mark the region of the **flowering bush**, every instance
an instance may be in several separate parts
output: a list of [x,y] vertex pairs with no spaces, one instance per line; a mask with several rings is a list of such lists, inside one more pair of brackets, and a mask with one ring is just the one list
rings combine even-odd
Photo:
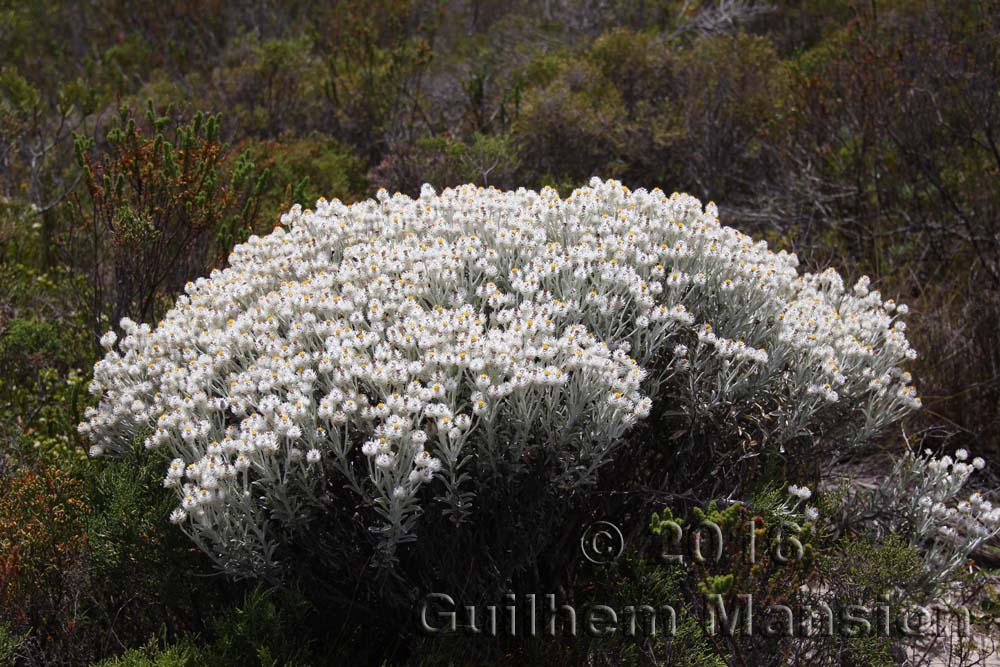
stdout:
[[894,534],[900,536],[922,555],[923,571],[915,583],[920,592],[930,598],[959,581],[960,567],[966,564],[974,551],[1000,533],[1000,511],[978,491],[966,494],[966,485],[973,473],[986,467],[984,459],[977,457],[968,463],[968,451],[959,448],[953,456],[935,457],[929,449],[922,453],[907,451],[895,464],[885,480],[871,488],[861,487],[854,490],[845,506],[845,524],[852,528],[872,533],[879,539]]
[[393,563],[399,543],[414,540],[422,521],[444,513],[458,525],[497,500],[477,495],[496,479],[542,473],[546,492],[564,498],[593,483],[636,425],[664,406],[693,423],[750,414],[773,451],[810,439],[855,446],[920,404],[902,363],[915,356],[904,335],[904,307],[882,299],[864,277],[849,291],[835,271],[798,275],[796,258],[719,223],[716,209],[689,196],[630,189],[614,181],[593,180],[564,200],[552,189],[504,192],[468,185],[437,193],[425,184],[418,199],[379,192],[377,198],[349,206],[321,199],[315,211],[293,207],[273,233],[235,247],[228,267],[192,283],[156,328],[122,319],[123,341],[111,331],[101,340],[109,352],[95,367],[91,391],[101,400],[79,429],[93,441],[92,456],[123,454],[135,436],[172,456],[163,484],[178,493],[179,504],[171,518],[231,573],[253,573],[271,568],[282,531],[302,529],[319,514],[354,513],[355,507],[331,502],[331,495],[345,488],[372,514],[380,554]]

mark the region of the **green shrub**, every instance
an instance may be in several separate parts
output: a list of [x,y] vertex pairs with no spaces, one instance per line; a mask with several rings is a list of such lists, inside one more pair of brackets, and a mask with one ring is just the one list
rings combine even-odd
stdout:
[[610,80],[604,77],[598,67],[584,60],[565,56],[555,67],[555,76],[546,83],[544,78],[535,86],[529,74],[519,113],[513,125],[514,139],[523,149],[523,167],[534,176],[534,185],[552,185],[564,192],[587,181],[592,176],[613,177],[622,175],[628,130],[627,116],[621,93]]
[[227,244],[243,238],[257,218],[266,175],[255,175],[253,162],[238,158],[231,170],[226,168],[227,145],[221,141],[219,115],[196,114],[190,122],[181,123],[170,113],[160,116],[149,102],[145,120],[148,129],[143,129],[128,107],[123,105],[113,127],[105,134],[106,150],[96,150],[93,139],[78,134],[75,145],[87,196],[74,202],[75,240],[90,287],[91,299],[80,304],[88,313],[92,333],[100,334],[108,323],[116,325],[125,315],[154,320],[163,299],[171,297],[192,275],[203,270],[215,256],[229,251],[213,246],[213,241]]
[[0,667],[15,667],[19,649],[25,643],[25,638],[10,631],[7,623],[0,623]]
[[353,202],[362,197],[367,188],[364,163],[351,147],[324,134],[313,134],[303,138],[256,141],[248,142],[241,147],[250,158],[268,171],[267,208],[261,211],[261,219],[267,224],[273,224],[285,209],[296,203],[310,209],[321,198]]
[[218,577],[213,577],[208,559],[190,547],[183,536],[171,530],[167,519],[172,505],[156,490],[160,486],[162,462],[139,447],[132,453],[136,464],[127,468],[90,463],[89,480],[92,509],[86,523],[89,542],[87,555],[89,604],[85,607],[94,635],[104,633],[112,620],[104,616],[106,609],[122,610],[113,621],[116,632],[128,637],[147,637],[160,630],[173,637],[205,629],[215,610],[221,607],[228,590]]
[[511,132],[491,135],[476,133],[467,141],[446,135],[420,138],[411,148],[400,150],[398,154],[382,162],[372,173],[374,184],[391,191],[416,192],[424,182],[443,188],[467,183],[504,188],[514,188],[514,177],[522,163],[522,151]]
[[79,421],[86,403],[85,380],[77,365],[89,365],[88,354],[93,348],[81,341],[81,328],[65,321],[15,317],[0,327],[0,436],[8,445],[0,454],[26,462],[40,461],[48,465],[72,466],[83,460],[87,449],[81,447],[73,425]]
[[12,366],[30,367],[46,362],[50,365],[63,359],[68,351],[61,345],[59,330],[54,323],[42,320],[17,318],[8,322],[0,334],[0,358],[7,374],[12,374]]
[[251,33],[233,42],[222,56],[224,63],[219,76],[220,100],[227,110],[227,115],[243,135],[275,139],[284,132],[293,130],[303,134],[318,126],[324,110],[324,89],[329,86],[322,55],[314,49],[310,38],[304,35],[293,38],[260,40],[256,34]]
[[293,667],[297,665],[320,664],[308,661],[310,644],[302,640],[305,609],[299,600],[271,591],[258,589],[247,594],[242,603],[227,610],[215,619],[206,635],[210,639],[200,642],[188,637],[170,645],[159,639],[153,638],[144,647],[130,650],[121,656],[98,663],[95,667],[200,667],[205,664],[220,667]]
[[93,667],[200,667],[209,663],[211,657],[187,640],[161,648],[154,642],[150,642],[147,646],[137,649],[133,649],[118,657],[105,660],[94,664]]
[[0,498],[0,617],[13,623],[16,631],[30,629],[51,644],[64,646],[76,633],[76,608],[82,588],[84,555],[88,540],[86,529],[87,501],[83,484],[65,472],[43,468],[40,472],[21,470],[13,476]]

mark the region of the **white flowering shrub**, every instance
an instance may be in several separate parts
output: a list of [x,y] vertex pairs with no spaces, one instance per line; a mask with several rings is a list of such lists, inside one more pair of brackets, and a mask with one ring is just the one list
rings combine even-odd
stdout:
[[123,340],[109,333],[90,389],[100,400],[79,429],[93,441],[92,455],[120,455],[140,436],[148,448],[169,452],[164,484],[179,496],[173,519],[230,572],[257,572],[272,565],[284,531],[302,529],[319,516],[362,514],[390,563],[398,544],[417,538],[422,524],[446,515],[453,524],[479,520],[497,502],[528,503],[511,480],[528,478],[553,497],[577,497],[621,447],[638,445],[626,435],[658,409],[689,423],[753,423],[759,445],[774,451],[814,439],[845,446],[861,443],[920,404],[902,364],[915,356],[904,334],[905,307],[883,300],[864,278],[849,290],[835,271],[799,275],[796,257],[720,224],[715,206],[681,194],[629,189],[618,182],[595,180],[563,200],[551,189],[504,192],[467,185],[437,193],[426,185],[418,198],[384,193],[353,205],[321,200],[313,211],[294,206],[272,233],[234,248],[227,267],[189,284],[175,306],[155,327],[122,320]]
[[929,449],[921,454],[909,451],[899,458],[886,478],[872,488],[861,487],[854,490],[845,505],[846,524],[855,529],[869,532],[880,538],[890,534],[899,535],[920,552],[924,565],[924,571],[916,583],[922,593],[928,597],[937,595],[957,581],[960,570],[977,548],[1000,534],[1000,508],[996,507],[978,491],[968,492],[965,487],[971,476],[985,467],[985,461],[978,456],[969,463],[967,450],[958,449],[953,456],[935,457]]

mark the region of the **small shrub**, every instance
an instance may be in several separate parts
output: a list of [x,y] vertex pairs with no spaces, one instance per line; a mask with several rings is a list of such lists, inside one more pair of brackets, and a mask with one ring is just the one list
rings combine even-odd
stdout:
[[73,424],[79,421],[84,409],[86,380],[75,364],[88,365],[92,362],[82,350],[93,349],[82,341],[82,329],[76,322],[31,318],[15,317],[0,326],[0,433],[7,444],[0,456],[29,463],[39,461],[46,465],[70,467],[85,459],[86,448],[73,432]]
[[[624,166],[622,159],[628,144],[628,125],[621,94],[611,81],[602,76],[598,66],[582,60],[567,58],[554,65],[556,74],[549,82],[540,77],[535,86],[526,89],[518,114],[512,128],[514,139],[522,149],[523,166],[542,180],[537,184],[552,183],[563,191],[585,182],[596,173],[619,175]],[[551,67],[549,60],[543,66]]]
[[95,663],[93,667],[198,667],[205,664],[208,657],[190,641],[185,640],[161,649],[154,641],[145,647],[131,650],[120,656]]
[[[308,661],[310,644],[302,641],[305,607],[298,601],[271,591],[257,589],[247,594],[242,603],[222,612],[214,619],[206,641],[199,642],[192,638],[183,639],[173,644],[166,644],[160,639],[152,639],[144,647],[128,651],[121,656],[98,663],[95,667],[197,667],[210,664],[219,667],[293,667],[315,663]],[[290,615],[297,610],[295,621]]]
[[418,191],[422,183],[429,182],[442,186],[450,186],[471,182],[485,186],[510,187],[521,164],[521,149],[511,133],[489,135],[475,133],[468,142],[447,136],[427,137],[421,139],[412,147],[387,157],[372,173],[374,183],[389,190],[407,192]]
[[906,593],[933,599],[961,581],[961,567],[967,564],[973,551],[1000,534],[1000,511],[979,490],[966,495],[965,487],[973,472],[985,468],[985,461],[978,457],[967,463],[967,450],[958,450],[954,456],[936,457],[928,450],[922,453],[908,451],[898,459],[885,479],[873,487],[857,487],[850,489],[843,510],[842,522],[845,528],[861,532],[888,545],[900,541],[920,555],[920,573],[900,578],[913,587]]
[[51,469],[38,471],[23,470],[14,475],[4,493],[0,495],[0,595],[2,617],[15,624],[15,628],[32,628],[40,637],[59,640],[72,635],[75,630],[75,609],[80,601],[83,554],[87,544],[86,523],[87,503],[82,483],[65,472]]
[[[15,667],[19,649],[24,643],[24,637],[15,634],[10,631],[6,623],[0,623],[0,667]],[[2,573],[0,573],[0,579],[2,579]],[[0,599],[0,604],[2,604],[2,599]]]
[[[167,520],[173,505],[168,498],[149,495],[157,483],[162,462],[140,448],[131,455],[132,465],[124,466],[101,465],[89,471],[91,511],[87,518],[88,604],[83,608],[90,616],[91,638],[105,645],[109,625],[121,637],[147,637],[158,631],[172,638],[203,630],[216,610],[222,607],[227,591],[218,577],[211,577],[211,561],[191,546],[189,541],[170,526]],[[117,611],[116,617],[109,618],[104,615],[109,608]]]

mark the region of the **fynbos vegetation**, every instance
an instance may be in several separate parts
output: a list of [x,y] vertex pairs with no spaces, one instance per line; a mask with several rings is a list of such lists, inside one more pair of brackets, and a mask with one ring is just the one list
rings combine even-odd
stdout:
[[[723,0],[606,1],[374,0],[219,3],[0,1],[0,665],[495,664],[781,665],[987,664],[998,635],[996,461],[1000,439],[1000,6],[995,1]],[[506,632],[484,632],[492,612]]]

